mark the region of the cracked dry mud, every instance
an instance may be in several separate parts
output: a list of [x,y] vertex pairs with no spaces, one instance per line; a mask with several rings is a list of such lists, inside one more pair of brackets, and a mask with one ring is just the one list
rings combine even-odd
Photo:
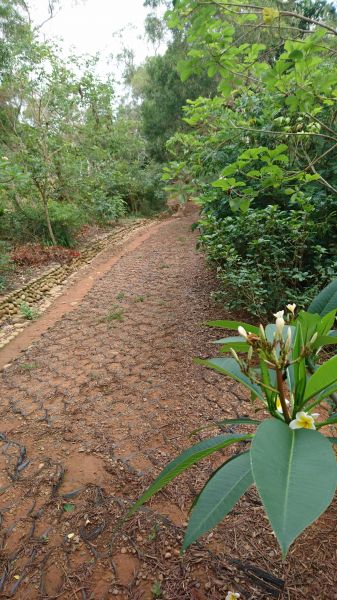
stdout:
[[[167,462],[192,443],[188,436],[192,430],[215,419],[252,413],[250,402],[241,386],[192,362],[194,357],[215,354],[211,341],[219,335],[202,324],[207,319],[224,317],[223,309],[210,303],[209,294],[215,283],[202,255],[196,251],[191,225],[196,215],[192,213],[181,219],[170,219],[152,227],[151,235],[137,247],[126,252],[90,290],[73,311],[61,317],[2,373],[0,447],[1,564],[0,581],[1,596],[28,600],[42,598],[93,600],[117,599],[224,600],[228,588],[240,592],[242,600],[278,598],[318,600],[336,599],[336,504],[297,541],[284,564],[255,491],[251,489],[219,527],[192,546],[183,558],[178,554],[190,502],[214,467],[236,450],[230,449],[211,457],[184,474],[121,528],[115,529],[119,518]],[[195,442],[210,433],[202,432],[194,437]]]

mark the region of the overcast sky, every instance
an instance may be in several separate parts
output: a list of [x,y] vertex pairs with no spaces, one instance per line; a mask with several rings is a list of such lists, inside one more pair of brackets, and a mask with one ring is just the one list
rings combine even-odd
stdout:
[[[72,50],[77,54],[94,54],[99,51],[101,58],[101,65],[99,69],[102,73],[108,71],[107,62],[108,58],[112,53],[115,57],[124,46],[134,50],[136,57],[136,63],[142,62],[147,55],[154,53],[144,40],[139,38],[144,34],[144,20],[148,11],[143,6],[143,0],[62,0],[62,8],[57,13],[54,18],[44,25],[41,31],[46,38],[63,39],[62,45],[66,54]],[[41,23],[47,15],[48,0],[29,0],[32,20],[36,23]]]

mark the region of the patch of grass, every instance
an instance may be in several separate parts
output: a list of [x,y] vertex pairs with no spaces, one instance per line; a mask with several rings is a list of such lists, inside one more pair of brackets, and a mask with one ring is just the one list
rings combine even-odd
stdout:
[[161,582],[159,581],[154,581],[151,590],[153,597],[154,598],[160,598],[162,594],[161,586]]
[[6,289],[7,283],[7,281],[5,277],[4,276],[0,276],[0,292],[2,292]]
[[136,302],[134,303],[143,302],[144,302],[145,298],[144,296],[140,295],[141,296],[137,296],[134,301]]
[[170,268],[170,265],[166,264],[167,263],[163,263],[157,268],[162,269]]
[[125,296],[125,293],[124,292],[120,292],[116,295],[116,299],[119,300],[123,300]]
[[21,369],[29,371],[34,369],[38,367],[38,363],[34,362],[32,363],[22,363],[20,366]]
[[158,528],[157,524],[154,524],[152,527],[147,539],[149,540],[147,541],[152,541],[156,539],[158,534]]
[[20,311],[23,316],[28,320],[34,320],[38,318],[39,317],[39,313],[37,309],[35,308],[30,307],[26,302],[22,302],[20,306]]
[[105,318],[106,321],[109,322],[115,321],[122,322],[124,319],[124,313],[123,309],[118,309],[120,310],[111,309],[107,314]]
[[114,322],[122,322],[124,319],[124,309],[119,307],[121,306],[117,304],[113,304],[111,308],[106,315],[99,320],[99,322],[106,322],[110,324],[112,327]]

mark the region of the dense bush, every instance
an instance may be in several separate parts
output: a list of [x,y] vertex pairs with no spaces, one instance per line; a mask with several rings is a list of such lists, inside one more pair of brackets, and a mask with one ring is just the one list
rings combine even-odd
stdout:
[[[16,211],[10,210],[5,212],[0,224],[0,234],[2,237],[9,236],[13,239],[23,242],[40,240],[47,244],[51,244],[50,240],[44,212],[42,205],[25,204],[21,211],[17,210]],[[48,204],[50,219],[56,240],[59,245],[70,247],[74,245],[75,241],[74,236],[83,224],[87,222],[87,216],[83,210],[75,205],[70,203],[61,203],[51,200]]]
[[250,209],[245,213],[236,213],[225,216],[213,214],[209,206],[204,212],[199,225],[201,230],[201,243],[207,251],[210,260],[215,262],[219,279],[222,283],[220,296],[230,309],[249,309],[252,313],[260,316],[267,311],[272,312],[289,302],[294,302],[301,307],[307,306],[322,284],[328,283],[337,272],[337,257],[336,246],[331,243],[336,235],[335,226],[335,218],[333,214],[320,221],[319,210],[312,207],[305,210],[282,210],[275,205],[260,209]]
[[[202,231],[201,242],[206,249],[210,259],[216,262],[223,296],[228,306],[249,311],[259,315],[276,309],[285,302],[294,301],[300,306],[305,306],[316,291],[337,276],[337,172],[335,156],[337,151],[336,111],[337,107],[337,76],[335,56],[337,45],[336,10],[326,3],[296,6],[304,13],[288,12],[279,7],[253,6],[241,3],[241,11],[234,12],[228,2],[199,3],[195,0],[179,0],[167,15],[172,30],[184,31],[189,49],[179,68],[182,80],[205,72],[218,83],[217,95],[189,101],[184,110],[184,120],[191,128],[176,133],[166,145],[173,158],[163,174],[175,187],[192,185],[203,206],[200,226]],[[325,24],[321,17],[332,20]]]
[[151,164],[146,148],[146,143],[141,131],[138,105],[123,103],[117,106],[115,94],[115,84],[112,77],[101,79],[97,72],[97,57],[62,57],[59,48],[48,42],[43,42],[32,27],[25,3],[20,0],[0,0],[0,37],[7,52],[0,55],[0,94],[3,101],[0,108],[0,202],[3,214],[0,225],[2,239],[29,241],[39,240],[47,244],[73,246],[75,233],[83,223],[107,223],[115,221],[129,212],[151,213],[163,204],[158,169]]
[[8,244],[0,241],[0,294],[6,287],[6,277],[10,271],[12,267],[12,262],[10,257],[9,248]]

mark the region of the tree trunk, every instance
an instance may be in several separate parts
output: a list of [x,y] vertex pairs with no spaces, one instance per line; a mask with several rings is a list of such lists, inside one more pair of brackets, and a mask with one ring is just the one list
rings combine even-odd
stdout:
[[50,219],[48,207],[48,202],[46,196],[46,187],[45,185],[42,187],[39,182],[35,179],[35,184],[41,197],[41,198],[43,205],[48,231],[53,245],[57,245],[57,244],[53,231]]
[[57,245],[57,244],[53,231],[51,223],[48,209],[48,205],[47,201],[45,197],[43,197],[43,201],[44,209],[46,220],[47,225],[49,234],[53,245]]

